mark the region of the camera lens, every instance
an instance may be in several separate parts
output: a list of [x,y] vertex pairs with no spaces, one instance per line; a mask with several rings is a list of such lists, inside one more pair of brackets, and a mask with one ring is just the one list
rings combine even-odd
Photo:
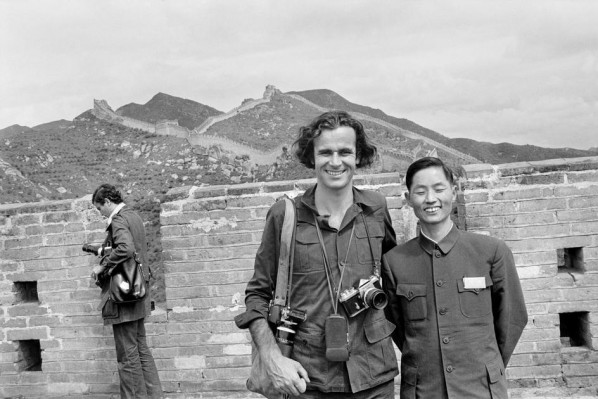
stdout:
[[370,307],[377,309],[382,309],[386,307],[388,300],[386,295],[383,290],[373,288],[365,292],[364,298],[364,302]]
[[285,357],[290,357],[292,349],[294,342],[295,335],[295,331],[290,328],[282,326],[278,326],[276,334],[276,340],[280,349],[282,353]]

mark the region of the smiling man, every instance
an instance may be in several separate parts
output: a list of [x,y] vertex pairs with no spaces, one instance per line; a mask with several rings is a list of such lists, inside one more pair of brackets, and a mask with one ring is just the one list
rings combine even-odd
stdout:
[[438,158],[426,157],[411,163],[406,175],[407,201],[420,221],[421,235],[397,247],[385,255],[383,261],[383,279],[389,300],[386,310],[389,319],[397,324],[393,339],[401,351],[401,399],[442,399],[447,398],[508,399],[505,368],[527,322],[527,313],[512,253],[503,241],[487,236],[461,231],[453,223],[450,216],[457,193],[451,170]]
[[[384,318],[384,301],[370,302],[357,294],[344,302],[341,293],[359,287],[363,280],[375,285],[380,278],[381,256],[397,244],[384,197],[376,192],[356,189],[353,185],[353,177],[357,168],[369,166],[375,159],[377,148],[370,143],[361,123],[342,110],[322,114],[308,125],[301,128],[294,146],[295,154],[304,165],[315,170],[317,184],[294,200],[297,214],[293,270],[291,277],[290,309],[306,315],[295,327],[294,345],[289,358],[282,356],[267,320],[269,306],[276,282],[281,231],[285,210],[283,200],[274,204],[268,213],[260,247],[256,256],[254,274],[246,289],[246,312],[236,317],[235,321],[240,328],[249,328],[272,385],[278,392],[302,398],[394,399],[394,377],[399,373],[391,336],[395,326]],[[354,305],[369,304],[356,311],[346,303]]]

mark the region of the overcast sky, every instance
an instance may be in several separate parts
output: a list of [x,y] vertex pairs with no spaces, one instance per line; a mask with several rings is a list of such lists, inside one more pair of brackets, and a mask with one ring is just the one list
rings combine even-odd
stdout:
[[504,1],[348,0],[211,0],[117,0],[0,0],[0,129],[15,124],[31,126],[60,119],[72,119],[93,106],[93,99],[105,99],[114,109],[131,102],[143,104],[158,92],[187,98],[227,112],[247,98],[259,98],[269,83],[284,91],[329,88],[352,102],[377,108],[390,115],[405,118],[450,137],[466,137],[481,141],[579,148],[598,147],[598,0],[557,1],[549,0]]

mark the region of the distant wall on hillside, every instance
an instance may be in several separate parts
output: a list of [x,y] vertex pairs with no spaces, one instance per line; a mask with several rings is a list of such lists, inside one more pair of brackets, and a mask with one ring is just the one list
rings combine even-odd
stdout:
[[[457,218],[464,229],[503,238],[514,254],[529,312],[529,322],[506,371],[512,389],[557,387],[571,394],[598,396],[598,158],[582,158],[499,165],[465,165],[466,176],[458,180],[461,188]],[[88,276],[95,259],[81,251],[81,243],[102,241],[105,225],[86,197],[78,200],[0,206],[0,397],[109,399],[118,394],[118,377],[111,328],[104,327],[97,307],[99,292]],[[168,398],[246,398],[245,380],[249,371],[251,347],[248,332],[235,329],[233,317],[243,311],[243,292],[252,273],[253,259],[260,240],[266,212],[279,196],[300,194],[313,180],[206,187],[186,187],[171,189],[161,207],[161,231],[166,291],[166,309],[156,309],[147,321],[148,338]],[[404,187],[394,173],[355,177],[357,185],[385,194],[399,242],[415,235],[415,222],[411,210],[403,204]]]

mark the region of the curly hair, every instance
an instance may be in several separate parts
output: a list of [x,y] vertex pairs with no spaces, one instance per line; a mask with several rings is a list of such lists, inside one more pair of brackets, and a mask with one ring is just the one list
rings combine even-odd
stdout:
[[123,202],[123,199],[121,194],[116,187],[110,184],[103,184],[97,188],[94,192],[92,196],[92,204],[98,203],[104,206],[106,198],[115,204],[119,204]]
[[369,166],[375,161],[377,153],[377,148],[369,139],[361,122],[354,118],[345,111],[329,111],[317,117],[308,125],[300,128],[297,140],[294,142],[293,147],[295,154],[299,161],[307,167],[311,169],[315,169],[314,148],[314,140],[321,135],[323,130],[333,130],[343,126],[352,127],[356,134],[356,144],[357,168],[363,168]]

